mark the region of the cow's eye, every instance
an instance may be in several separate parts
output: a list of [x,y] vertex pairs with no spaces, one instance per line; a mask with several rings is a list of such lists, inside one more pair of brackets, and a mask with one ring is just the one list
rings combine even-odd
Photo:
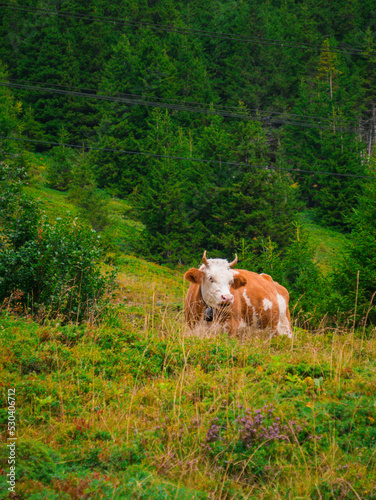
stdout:
[[214,282],[213,278],[212,277],[208,277],[208,279],[210,282]]

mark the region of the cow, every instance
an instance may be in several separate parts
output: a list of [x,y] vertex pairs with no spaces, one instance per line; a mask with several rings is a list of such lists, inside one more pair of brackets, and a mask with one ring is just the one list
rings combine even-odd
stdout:
[[289,308],[289,292],[267,274],[259,274],[245,270],[240,270],[231,269],[237,264],[238,258],[235,254],[235,260],[230,263],[223,259],[207,259],[205,250],[200,268],[191,268],[185,273],[184,277],[190,284],[185,303],[185,317],[188,325],[192,330],[197,326],[204,325],[215,320],[227,330],[230,336],[235,336],[238,330],[247,327],[259,331],[266,330],[272,338],[273,334],[292,336]]

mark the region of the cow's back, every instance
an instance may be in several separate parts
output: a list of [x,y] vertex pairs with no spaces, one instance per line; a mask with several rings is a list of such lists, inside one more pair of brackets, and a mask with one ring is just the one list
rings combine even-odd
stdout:
[[241,289],[237,290],[237,302],[242,306],[238,309],[237,313],[247,325],[257,329],[263,329],[267,328],[278,333],[289,335],[291,331],[290,322],[290,317],[288,308],[289,296],[288,291],[281,285],[273,280],[272,277],[266,274],[258,274],[250,271],[242,270],[238,271],[247,279],[247,284]]

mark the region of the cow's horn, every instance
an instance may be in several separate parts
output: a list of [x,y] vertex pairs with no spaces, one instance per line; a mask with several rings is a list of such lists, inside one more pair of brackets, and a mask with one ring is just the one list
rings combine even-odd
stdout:
[[235,254],[235,258],[230,264],[229,262],[229,267],[231,268],[235,266],[237,263],[238,259],[237,254]]
[[207,261],[206,254],[206,250],[205,250],[203,255],[202,262],[207,266],[209,266],[208,259]]

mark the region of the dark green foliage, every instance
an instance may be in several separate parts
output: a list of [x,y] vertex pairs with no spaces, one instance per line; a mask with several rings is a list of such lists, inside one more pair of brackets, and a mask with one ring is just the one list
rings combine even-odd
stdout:
[[[292,222],[296,211],[297,205],[287,177],[272,170],[256,168],[266,162],[267,148],[264,135],[259,125],[254,123],[230,129],[218,118],[214,116],[203,130],[203,135],[197,140],[198,157],[208,157],[214,162],[191,162],[187,160],[178,162],[172,158],[150,159],[149,164],[153,166],[144,182],[136,191],[135,195],[138,217],[146,225],[142,249],[144,254],[160,262],[192,262],[200,256],[203,248],[229,256],[243,241],[259,254],[261,238],[271,237],[284,247],[293,230]],[[151,148],[169,156],[189,157],[190,139],[182,129],[176,129],[170,115],[156,110],[153,121],[149,125],[148,142]],[[220,164],[227,157],[232,157],[234,164]],[[233,143],[232,131],[238,136],[239,142]],[[236,164],[242,161],[249,163],[249,167]]]
[[145,452],[140,442],[135,442],[130,444],[127,446],[117,447],[112,451],[111,461],[116,464],[116,468],[123,471],[127,470],[131,466],[136,464],[140,464],[145,457]]
[[[41,481],[45,483],[49,483],[56,473],[57,469],[57,465],[56,464],[59,459],[59,455],[53,450],[42,443],[38,443],[34,441],[15,441],[16,445],[16,482],[25,479],[29,479]],[[6,470],[8,470],[7,460],[9,457],[9,449],[4,444],[0,451],[0,466]]]
[[[355,177],[336,177],[329,174],[365,175],[367,171],[363,158],[364,144],[354,135],[356,124],[356,111],[353,107],[355,96],[360,100],[362,93],[356,69],[350,70],[341,56],[330,50],[329,40],[325,40],[319,57],[311,74],[303,79],[299,87],[299,94],[294,111],[298,115],[308,114],[316,117],[317,127],[287,126],[284,142],[285,155],[281,161],[283,165],[306,171],[305,172],[293,174],[299,185],[300,197],[311,207],[316,207],[318,217],[323,225],[345,229],[347,217],[356,204],[356,200],[362,181]],[[313,174],[309,175],[309,171],[326,171],[329,175]]]
[[[21,102],[16,101],[12,93],[9,88],[1,86],[0,89],[0,135],[7,137],[8,136],[12,136],[18,133],[21,128],[20,115],[21,117],[22,106]],[[0,138],[0,144],[1,152],[16,153],[19,149],[19,144],[15,143],[15,141],[6,141],[2,138]],[[8,74],[4,65],[0,59],[0,79],[4,82],[8,80]]]
[[53,148],[52,149],[50,154],[53,161],[48,170],[47,175],[47,182],[50,187],[62,191],[66,191],[69,187],[71,180],[71,175],[72,167],[75,161],[74,154],[71,148],[65,146],[64,144],[68,139],[68,135],[65,131],[63,126],[61,127],[59,141],[61,145]]
[[282,177],[275,172],[269,172],[257,170],[253,171],[251,167],[249,173],[244,174],[240,180],[232,185],[218,189],[216,196],[208,210],[211,216],[207,221],[207,226],[212,235],[211,248],[217,248],[221,250],[227,255],[231,255],[234,249],[240,246],[242,240],[259,254],[262,239],[269,237],[278,243],[281,247],[285,247],[293,229],[292,225],[295,208],[293,204],[287,202],[289,189],[287,179]]
[[349,223],[352,230],[349,247],[340,265],[333,275],[333,298],[334,306],[342,311],[347,311],[357,309],[357,317],[364,320],[367,315],[373,322],[376,318],[372,306],[374,302],[376,277],[376,263],[375,259],[376,245],[375,219],[376,215],[376,182],[370,182],[365,188],[359,199],[359,207],[354,211],[349,219]]
[[312,326],[321,320],[327,309],[331,291],[329,280],[323,276],[314,260],[314,250],[308,241],[307,233],[297,223],[295,236],[290,239],[283,251],[269,239],[264,242],[262,256],[258,263],[258,270],[271,275],[275,281],[286,287],[290,295],[290,310],[302,325],[307,321]]

